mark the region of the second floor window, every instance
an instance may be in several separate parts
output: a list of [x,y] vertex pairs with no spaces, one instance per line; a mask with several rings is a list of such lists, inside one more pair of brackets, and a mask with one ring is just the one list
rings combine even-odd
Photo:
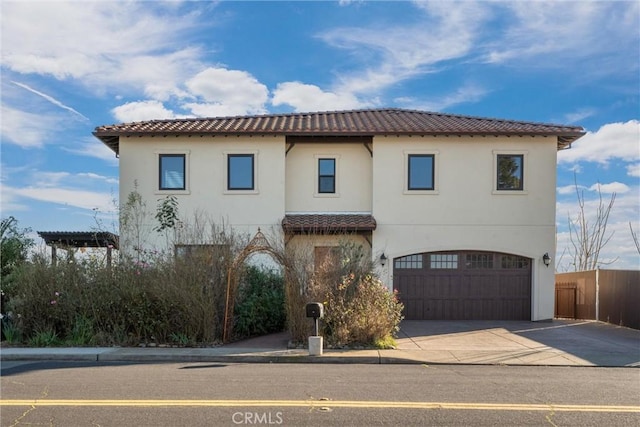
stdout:
[[506,154],[497,154],[497,190],[524,190],[523,181],[523,155],[519,154],[518,155]]
[[227,180],[228,186],[227,190],[254,190],[254,154],[229,154],[227,158],[228,159],[227,170],[228,175]]
[[186,186],[185,185],[185,154],[159,154],[159,190],[185,190]]
[[407,190],[434,190],[434,154],[410,154],[408,157],[408,181]]
[[335,193],[336,189],[336,174],[335,159],[331,158],[322,158],[318,160],[318,173],[319,171],[318,180],[318,193]]

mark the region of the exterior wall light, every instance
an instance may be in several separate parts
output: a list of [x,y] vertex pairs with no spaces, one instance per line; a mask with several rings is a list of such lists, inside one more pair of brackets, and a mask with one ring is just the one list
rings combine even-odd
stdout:
[[549,267],[551,260],[551,259],[548,253],[545,253],[542,258],[543,262],[546,267]]
[[380,257],[380,262],[383,267],[385,266],[387,259],[386,255],[383,252],[382,255]]

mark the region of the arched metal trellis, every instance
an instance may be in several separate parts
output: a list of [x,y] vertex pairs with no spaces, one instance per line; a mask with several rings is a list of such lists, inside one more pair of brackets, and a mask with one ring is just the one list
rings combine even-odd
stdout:
[[258,231],[249,243],[234,259],[228,270],[225,309],[225,313],[223,329],[223,342],[227,343],[233,328],[233,321],[234,309],[237,286],[237,269],[251,254],[260,252],[269,254],[274,260],[284,266],[285,261],[281,253],[276,252],[258,227]]

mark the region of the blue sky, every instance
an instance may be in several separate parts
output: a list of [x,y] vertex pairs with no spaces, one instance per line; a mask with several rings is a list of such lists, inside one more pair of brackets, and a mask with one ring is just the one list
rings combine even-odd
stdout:
[[585,197],[587,214],[592,215],[597,205],[599,188],[605,201],[617,193],[608,228],[613,235],[601,256],[602,261],[618,260],[604,268],[640,268],[640,260],[628,224],[640,233],[640,1],[487,2],[457,1],[421,2],[254,2],[14,1],[2,0],[0,8],[2,33],[1,46],[1,202],[2,218],[14,215],[22,226],[41,231],[94,230],[97,220],[107,231],[116,231],[115,201],[118,190],[118,161],[91,133],[97,125],[152,119],[389,107],[584,126],[588,134],[558,156],[558,271],[570,269],[568,218],[578,213],[574,178]]

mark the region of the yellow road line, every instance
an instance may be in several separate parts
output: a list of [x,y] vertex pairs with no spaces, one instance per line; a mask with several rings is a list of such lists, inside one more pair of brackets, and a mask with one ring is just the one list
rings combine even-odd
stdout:
[[0,406],[68,406],[72,407],[87,406],[151,407],[311,407],[318,407],[375,408],[430,409],[463,410],[520,411],[590,412],[613,412],[640,413],[640,406],[602,405],[533,404],[520,403],[516,404],[496,403],[465,403],[443,402],[410,402],[376,401],[286,400],[80,400],[68,399],[64,400],[46,399],[16,399],[14,400],[0,400]]

